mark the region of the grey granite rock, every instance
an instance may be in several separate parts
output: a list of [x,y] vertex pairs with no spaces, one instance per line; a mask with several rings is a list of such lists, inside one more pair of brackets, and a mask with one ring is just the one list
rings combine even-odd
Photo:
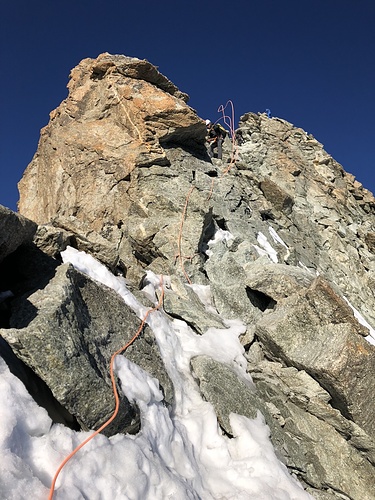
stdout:
[[[220,424],[227,434],[231,435],[230,414],[235,413],[255,419],[258,409],[263,414],[271,432],[271,438],[279,456],[286,464],[308,488],[315,498],[339,498],[372,499],[373,467],[367,457],[354,447],[332,426],[303,408],[302,401],[298,400],[298,395],[312,406],[318,402],[325,406],[331,397],[314,380],[305,373],[273,363],[259,365],[259,376],[256,380],[256,391],[230,367],[205,356],[199,356],[191,360],[192,369],[203,395],[214,407]],[[265,366],[268,370],[267,376],[262,375]],[[291,400],[290,395],[295,396],[296,403]]]
[[[21,297],[13,305],[13,313],[10,320],[10,328],[1,330],[1,334],[17,355],[47,383],[56,399],[73,415],[84,429],[93,429],[99,427],[113,412],[114,402],[109,375],[109,364],[112,353],[122,347],[135,333],[138,329],[140,321],[115,292],[91,280],[67,264],[58,267],[56,275],[46,287],[25,299]],[[159,379],[168,403],[173,402],[173,389],[163,364],[152,332],[146,327],[137,341],[125,354],[128,358]],[[137,411],[130,406],[125,397],[122,397],[119,416],[105,432],[110,433],[133,431],[138,428]]]
[[314,377],[332,396],[332,405],[340,410],[345,416],[361,426],[371,435],[375,436],[375,407],[372,403],[372,395],[375,389],[375,381],[372,375],[375,369],[375,347],[362,338],[363,328],[355,319],[350,308],[323,279],[317,278],[307,290],[296,294],[280,303],[274,311],[270,311],[259,320],[256,327],[256,333],[272,357],[283,360],[287,365],[303,369]]

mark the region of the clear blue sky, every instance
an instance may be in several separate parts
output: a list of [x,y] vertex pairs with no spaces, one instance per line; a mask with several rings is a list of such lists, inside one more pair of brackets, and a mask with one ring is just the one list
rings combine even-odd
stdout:
[[217,107],[231,99],[235,105],[236,121],[247,111],[262,112],[268,107],[273,115],[287,120],[311,133],[324,145],[326,150],[369,190],[375,192],[374,146],[375,74],[375,0],[251,0],[201,1],[82,0],[4,0],[0,9],[0,94],[1,98],[0,161],[1,168],[0,203],[15,210],[18,197],[17,183],[36,151],[40,129],[48,123],[49,113],[67,96],[68,73],[81,59],[107,52],[148,59],[182,90],[190,95],[190,104],[202,118],[218,119]]

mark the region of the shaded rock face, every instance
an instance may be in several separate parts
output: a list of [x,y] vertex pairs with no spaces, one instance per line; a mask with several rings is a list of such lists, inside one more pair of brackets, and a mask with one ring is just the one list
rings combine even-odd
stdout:
[[[238,377],[238,370],[207,357],[193,358],[191,368],[203,397],[213,404],[222,430],[231,437],[230,412],[236,412],[252,418],[260,411],[268,424],[275,449],[282,460],[316,499],[371,499],[375,459],[374,345],[369,342],[369,324],[375,326],[375,198],[323,150],[312,136],[281,119],[250,113],[243,116],[236,132],[238,147],[231,157],[229,140],[224,145],[224,163],[209,159],[204,150],[205,124],[186,103],[187,97],[147,61],[104,54],[95,59],[85,59],[72,71],[68,97],[51,115],[50,123],[43,129],[37,153],[20,181],[20,212],[40,225],[29,222],[34,243],[14,243],[0,267],[14,269],[22,262],[38,262],[34,269],[29,265],[13,284],[10,272],[0,291],[12,291],[14,297],[7,297],[0,331],[17,356],[42,378],[68,414],[84,428],[99,426],[111,408],[107,371],[108,357],[117,347],[121,328],[121,340],[132,335],[139,322],[112,292],[61,263],[60,252],[69,245],[92,254],[113,271],[124,275],[133,291],[137,290],[146,269],[171,277],[164,301],[164,310],[170,317],[184,320],[200,336],[210,327],[223,328],[224,319],[241,319],[247,328],[241,340],[255,389]],[[173,405],[173,390],[158,353],[152,332],[146,328],[145,336],[128,355],[158,379],[164,391],[166,405]],[[123,401],[122,417],[108,433],[137,430],[137,410]],[[194,286],[209,287],[212,301],[203,304],[197,299]],[[105,404],[91,403],[89,412],[84,401],[92,401],[99,390]],[[41,334],[50,339],[48,350],[41,349]],[[5,219],[15,225],[15,213]],[[81,366],[70,369],[76,357]],[[82,387],[85,376],[90,382]]]
[[[113,414],[114,403],[109,372],[109,363],[112,353],[121,348],[133,335],[137,330],[140,322],[136,316],[112,290],[100,286],[72,268],[68,263],[59,267],[55,276],[45,288],[25,298],[23,297],[13,302],[9,329],[3,330],[2,336],[18,354],[49,386],[54,396],[77,420],[83,429],[97,428]],[[128,354],[129,359],[156,376],[162,385],[167,403],[171,403],[173,399],[173,391],[151,333],[146,329],[136,345]],[[137,429],[139,424],[135,412],[124,396],[119,415],[105,432],[109,434]]]
[[0,262],[2,262],[6,256],[15,251],[18,247],[24,243],[31,242],[37,229],[37,224],[6,208],[7,207],[0,206]]

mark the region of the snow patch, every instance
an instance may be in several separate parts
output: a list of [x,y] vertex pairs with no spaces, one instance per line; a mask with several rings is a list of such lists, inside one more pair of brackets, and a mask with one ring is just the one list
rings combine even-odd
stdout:
[[257,240],[260,246],[260,247],[254,244],[253,246],[257,251],[260,256],[266,256],[273,262],[278,264],[278,260],[277,253],[273,248],[269,242],[266,236],[261,232],[260,231],[257,235]]

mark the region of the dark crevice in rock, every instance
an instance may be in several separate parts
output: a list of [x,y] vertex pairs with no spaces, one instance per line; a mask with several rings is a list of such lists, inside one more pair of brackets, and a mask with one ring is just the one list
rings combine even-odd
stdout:
[[38,309],[27,299],[27,294],[14,301],[11,305],[11,314],[9,320],[9,328],[14,328],[21,329],[25,328],[34,320],[38,313]]
[[127,266],[125,264],[122,260],[119,260],[116,267],[115,266],[114,273],[117,277],[118,276],[126,277],[128,270]]
[[[0,301],[0,328],[10,328],[9,321],[10,321],[11,311],[11,298],[7,298],[7,299]],[[6,292],[5,290],[0,292],[0,294]]]
[[144,266],[149,266],[151,263],[153,259],[150,259],[141,253],[137,250],[134,250],[134,256],[137,260],[140,263],[146,265]]
[[157,250],[153,242],[154,235],[152,235],[146,240],[139,242],[128,236],[130,242],[133,249],[133,253],[134,257],[138,260],[141,265],[149,266],[155,259],[159,257],[163,257],[161,253],[157,251]]
[[[224,218],[217,218],[213,213],[211,207],[208,212],[205,214],[203,224],[201,235],[198,244],[198,252],[205,262],[208,259],[207,254],[209,247],[208,243],[213,239],[218,228],[223,230],[228,231],[228,227]],[[203,273],[207,276],[206,272],[200,269]]]
[[218,177],[218,172],[215,170],[211,170],[207,172],[207,175],[210,177]]
[[219,421],[218,422],[220,429],[224,436],[228,437],[229,439],[233,439],[234,437],[234,435],[230,433],[221,425]]
[[206,147],[204,143],[204,137],[201,144],[191,139],[187,141],[180,141],[170,137],[168,138],[159,140],[160,144],[168,155],[168,150],[172,151],[176,149],[179,149],[188,154],[199,160],[202,160],[211,163],[211,159],[207,151]]
[[326,383],[324,379],[318,374],[312,372],[311,375],[330,395],[331,399],[329,403],[331,407],[337,410],[347,419],[353,421],[353,417],[350,412],[348,406],[348,402],[343,394],[340,393],[336,390],[330,385]]
[[261,219],[264,221],[271,220],[275,220],[275,217],[271,210],[261,210],[260,213]]
[[90,78],[93,80],[99,80],[103,79],[106,73],[106,70],[100,70],[97,68],[93,69],[93,70]]
[[0,265],[0,290],[11,290],[15,297],[19,295],[32,293],[38,289],[42,289],[47,285],[54,275],[56,269],[60,263],[57,259],[52,258],[40,250],[32,243],[18,247],[16,251],[9,255]]
[[253,306],[259,309],[263,312],[267,309],[274,309],[277,302],[266,294],[260,291],[249,288],[251,287],[246,287],[246,293],[250,301]]
[[[127,408],[131,419],[126,427],[126,433],[130,434],[135,435],[141,430],[141,422],[140,411],[137,405],[131,405],[126,399],[127,403]],[[113,431],[111,431],[106,434],[106,430],[105,429],[102,433],[108,436],[109,436],[113,435]],[[120,385],[118,381],[117,382],[117,387],[119,391],[119,389]]]
[[205,214],[203,224],[201,235],[198,245],[198,251],[207,261],[206,253],[209,248],[208,243],[214,236],[218,228],[228,232],[228,228],[225,219],[217,217],[213,214],[212,208],[210,208],[208,212]]
[[[13,296],[9,298],[0,305],[0,326],[3,328],[24,328],[34,319],[37,313],[37,309],[26,298],[37,290],[44,289],[55,274],[56,269],[61,262],[61,259],[55,259],[49,256],[40,250],[32,243],[18,247],[16,251],[9,255],[0,265],[0,290],[5,291],[10,291]],[[13,316],[13,311],[18,311],[22,302],[23,315],[18,315],[15,324]]]
[[219,228],[225,231],[228,231],[228,227],[224,218],[215,218],[215,220]]
[[169,311],[168,314],[168,316],[172,317],[172,318],[180,320],[185,322],[194,332],[196,334],[200,336],[201,335],[199,331],[197,329],[194,324],[181,315],[177,314],[178,313],[173,313]]
[[208,242],[212,239],[214,235],[216,230],[215,223],[211,207],[207,213],[206,213],[204,217],[202,230],[200,239],[198,243],[198,252],[203,255],[205,255],[208,249]]
[[79,246],[76,234],[72,234],[69,239],[69,246],[70,246],[75,249],[78,250]]
[[197,270],[200,275],[207,281],[207,284],[210,280],[206,270],[204,267],[204,265],[205,259],[202,259],[201,262],[202,263],[198,265]]

